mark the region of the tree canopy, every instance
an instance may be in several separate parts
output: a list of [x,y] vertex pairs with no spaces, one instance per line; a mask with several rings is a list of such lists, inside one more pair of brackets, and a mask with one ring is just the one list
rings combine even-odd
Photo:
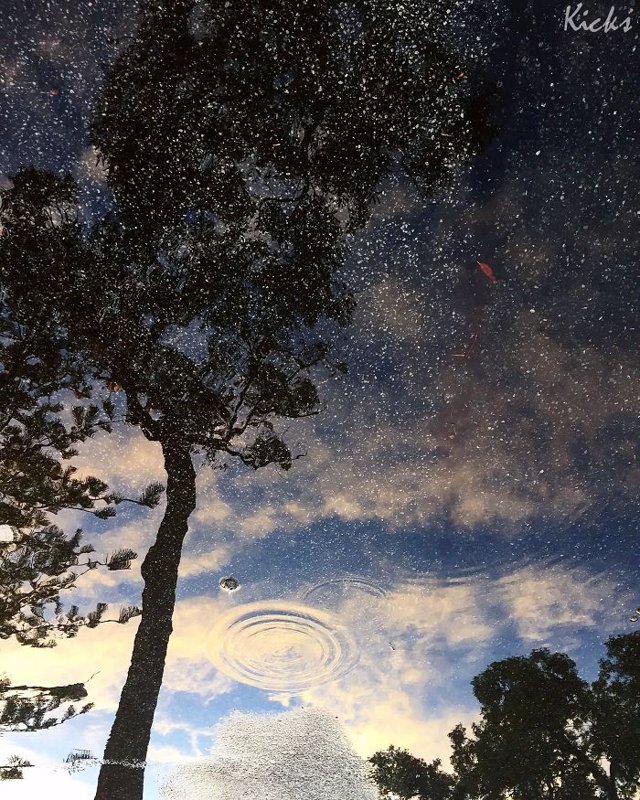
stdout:
[[[94,569],[103,564],[110,569],[127,568],[136,554],[128,550],[114,552],[105,560],[89,557],[94,547],[81,542],[81,529],[66,535],[52,520],[62,510],[77,510],[105,519],[115,514],[115,507],[127,499],[110,490],[104,481],[90,475],[78,476],[73,460],[78,453],[76,446],[100,432],[110,432],[117,412],[108,397],[97,403],[92,400],[94,386],[82,358],[72,348],[63,328],[47,310],[30,304],[30,313],[24,313],[21,295],[10,297],[3,269],[0,305],[0,524],[4,533],[0,538],[0,639],[14,637],[24,645],[50,646],[58,633],[74,634],[80,625],[97,623],[104,610],[102,606],[90,617],[73,610],[61,618],[60,591],[71,588],[83,569]],[[21,219],[34,226],[37,222],[33,215],[35,196],[48,197],[56,179],[30,169],[14,177],[14,191],[20,193],[21,202],[11,204],[9,194],[3,194],[0,201],[0,218],[10,227]],[[153,484],[134,502],[151,508],[158,503],[163,487]],[[60,203],[67,201],[69,181],[63,181]],[[50,215],[61,213],[52,200],[46,213]]]
[[[3,290],[0,302],[0,527],[0,640],[16,639],[20,644],[36,647],[53,647],[60,638],[74,636],[82,626],[95,627],[105,621],[106,603],[98,603],[93,611],[83,612],[73,603],[65,609],[62,599],[84,572],[104,566],[111,570],[127,569],[137,553],[123,548],[104,557],[92,556],[93,546],[82,542],[82,530],[67,534],[51,520],[63,510],[81,511],[105,519],[115,514],[115,506],[127,499],[110,491],[106,483],[92,476],[78,476],[73,460],[78,453],[76,446],[100,432],[110,432],[116,412],[108,400],[98,405],[92,401],[92,385],[79,357],[73,354],[60,326],[47,313],[33,314],[28,321]],[[91,709],[92,703],[77,703],[88,696],[82,682],[66,686],[30,686],[13,684],[8,677],[0,676],[0,732],[43,730]],[[151,484],[135,502],[151,508],[158,503],[163,487]],[[23,763],[15,759],[0,769],[2,779],[21,778]],[[123,623],[140,613],[136,607],[122,607],[115,621]],[[7,214],[4,195],[0,203],[0,214]],[[17,216],[24,212],[12,209]]]
[[370,760],[374,767],[372,774],[383,797],[396,795],[404,800],[559,800],[633,800],[640,787],[640,761],[636,744],[640,726],[640,632],[611,637],[606,643],[607,657],[601,661],[598,678],[590,685],[579,676],[575,662],[568,655],[539,648],[526,657],[516,656],[492,664],[472,681],[473,692],[480,704],[480,721],[472,726],[471,737],[460,724],[449,734],[452,744],[452,775],[442,772],[438,761],[429,764],[396,747],[375,754]]
[[373,755],[369,761],[374,765],[371,775],[380,790],[382,796],[396,796],[402,800],[410,800],[415,797],[424,800],[446,800],[450,797],[455,782],[452,776],[441,770],[441,761],[437,759],[430,763],[412,755],[406,750],[391,746],[385,751],[381,751]]
[[[102,431],[110,432],[116,410],[107,398],[100,406],[90,401],[92,389],[86,372],[69,350],[58,326],[44,314],[24,322],[16,321],[23,315],[10,307],[6,299],[0,305],[0,520],[4,532],[0,540],[0,639],[15,637],[20,643],[35,646],[52,646],[58,633],[73,635],[81,624],[97,624],[106,607],[101,606],[89,616],[79,614],[76,607],[61,617],[60,592],[73,586],[82,571],[104,566],[112,570],[127,568],[137,555],[129,550],[119,550],[104,559],[90,557],[94,547],[81,542],[81,529],[66,535],[51,519],[62,510],[79,510],[104,519],[114,515],[116,506],[126,500],[151,508],[159,502],[163,486],[151,484],[138,499],[129,500],[116,494],[101,480],[92,476],[78,477],[73,461],[78,452],[75,446]],[[45,613],[54,608],[53,617]]]

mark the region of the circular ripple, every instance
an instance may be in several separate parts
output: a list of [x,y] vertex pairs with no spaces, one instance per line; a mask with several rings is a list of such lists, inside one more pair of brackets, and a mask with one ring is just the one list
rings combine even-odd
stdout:
[[386,591],[367,579],[362,577],[350,575],[346,575],[325,580],[311,587],[305,594],[303,599],[307,600],[316,595],[325,595],[329,592],[336,589],[344,593],[346,590],[355,589],[375,597],[386,597]]
[[237,607],[221,617],[211,631],[207,649],[209,656],[218,669],[238,681],[270,691],[297,693],[344,676],[357,662],[356,647],[348,631],[327,612],[293,603],[281,601],[251,603]]

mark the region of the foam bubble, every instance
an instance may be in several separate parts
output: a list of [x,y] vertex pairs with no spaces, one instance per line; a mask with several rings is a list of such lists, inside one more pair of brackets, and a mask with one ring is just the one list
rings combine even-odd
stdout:
[[216,744],[211,756],[179,766],[161,788],[161,797],[167,800],[284,800],[327,800],[334,797],[343,800],[376,800],[378,794],[375,784],[367,777],[371,767],[354,752],[347,739],[342,724],[329,714],[315,709],[298,709],[278,714],[233,713],[216,726]]
[[344,676],[357,662],[358,658],[355,644],[347,629],[328,612],[290,602],[280,601],[266,601],[238,606],[222,616],[211,630],[207,645],[208,655],[219,670],[239,681],[269,691],[297,693]]

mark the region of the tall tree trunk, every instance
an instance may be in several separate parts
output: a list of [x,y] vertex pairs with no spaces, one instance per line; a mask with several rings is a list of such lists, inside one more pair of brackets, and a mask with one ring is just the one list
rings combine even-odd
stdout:
[[168,476],[166,509],[155,542],[148,551],[141,568],[144,584],[142,599],[142,613],[134,644],[130,666],[113,725],[106,746],[100,772],[95,800],[141,800],[143,793],[144,767],[158,695],[162,684],[167,648],[172,629],[172,617],[175,604],[176,585],[183,541],[188,528],[188,519],[196,504],[195,472],[188,446],[174,442],[163,444],[165,467]]

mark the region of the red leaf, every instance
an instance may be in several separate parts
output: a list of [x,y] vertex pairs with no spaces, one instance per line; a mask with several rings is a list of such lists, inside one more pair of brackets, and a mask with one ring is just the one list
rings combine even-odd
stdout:
[[497,279],[493,270],[490,265],[479,261],[477,261],[478,267],[482,272],[492,283],[496,283]]

